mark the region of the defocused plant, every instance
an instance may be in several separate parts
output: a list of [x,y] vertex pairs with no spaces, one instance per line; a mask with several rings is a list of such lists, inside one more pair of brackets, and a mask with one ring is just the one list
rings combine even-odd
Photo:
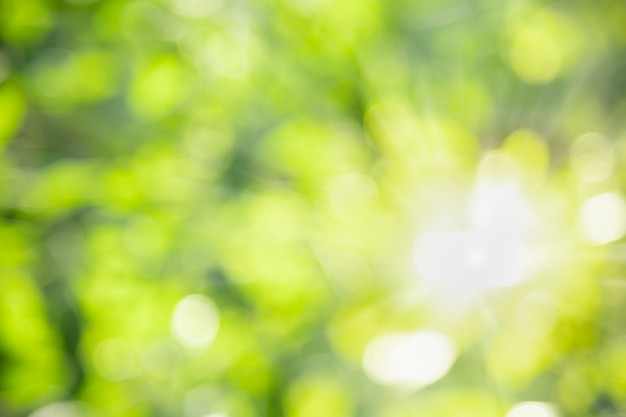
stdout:
[[626,227],[626,125],[626,9],[621,2],[449,0],[293,0],[0,0],[0,415],[44,417],[216,417],[479,416],[483,417],[626,416],[626,342],[622,336],[626,298],[622,245]]

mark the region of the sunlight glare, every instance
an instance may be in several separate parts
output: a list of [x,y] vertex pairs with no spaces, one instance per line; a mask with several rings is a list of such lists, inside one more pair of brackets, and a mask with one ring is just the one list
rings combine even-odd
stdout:
[[431,232],[423,235],[418,244],[414,259],[418,270],[426,280],[436,287],[463,292],[479,291],[484,288],[508,286],[517,284],[524,279],[530,261],[529,250],[523,241],[515,236],[510,236],[482,230],[470,230],[468,231],[441,231]]
[[518,188],[511,184],[498,184],[486,183],[484,184],[479,184],[471,201],[469,207],[469,214],[471,223],[473,227],[488,229],[504,233],[515,233],[522,232],[529,227],[531,220],[531,212],[529,207],[522,197]]
[[489,288],[510,286],[518,284],[527,276],[531,265],[531,253],[527,238],[527,233],[533,221],[531,207],[523,197],[519,188],[520,177],[515,161],[504,155],[491,154],[486,157],[478,170],[478,182],[467,206],[467,216],[470,227],[465,229],[430,229],[423,233],[418,240],[414,252],[414,265],[424,280],[434,288],[454,298],[471,300]]

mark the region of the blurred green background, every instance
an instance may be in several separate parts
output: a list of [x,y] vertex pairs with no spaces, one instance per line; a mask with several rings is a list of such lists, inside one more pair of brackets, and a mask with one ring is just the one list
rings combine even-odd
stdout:
[[[275,417],[481,417],[626,416],[626,286],[624,256],[626,164],[626,5],[622,1],[359,0],[0,0],[0,416],[5,417]],[[483,198],[481,184],[499,184],[516,192],[488,194],[475,226],[472,195]],[[519,232],[521,210],[532,206],[532,225]],[[494,233],[481,234],[483,222],[496,224]],[[427,234],[444,223],[447,234]]]

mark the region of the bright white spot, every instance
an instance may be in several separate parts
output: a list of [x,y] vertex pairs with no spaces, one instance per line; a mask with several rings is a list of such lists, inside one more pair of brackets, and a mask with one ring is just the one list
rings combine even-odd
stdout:
[[456,357],[454,346],[447,336],[435,332],[423,331],[416,333],[394,333],[382,335],[373,340],[367,348],[363,360],[364,370],[373,381],[385,385],[392,385],[407,388],[416,389],[432,383],[442,378],[448,372]]
[[486,230],[476,230],[454,231],[437,231],[424,234],[418,242],[414,255],[414,261],[417,269],[425,280],[438,288],[466,293],[475,291],[480,292],[483,288],[508,286],[516,284],[523,280],[528,270],[530,262],[530,254],[529,249],[522,238],[513,234],[509,235]]
[[479,267],[484,264],[488,259],[486,254],[483,248],[475,247],[471,248],[468,254],[468,260],[470,264],[476,267]]
[[203,295],[195,294],[186,297],[177,304],[173,313],[171,325],[171,330],[174,337],[181,344],[189,348],[203,348],[209,345],[213,340],[218,330],[219,324],[219,313],[218,309],[211,299]]
[[478,169],[478,183],[468,202],[466,209],[470,227],[466,229],[432,229],[426,232],[418,239],[414,252],[414,263],[422,278],[436,290],[459,302],[470,302],[489,288],[511,286],[519,283],[527,276],[532,265],[531,253],[527,235],[532,223],[532,210],[519,189],[520,173],[515,161],[504,155],[492,154],[487,156]]
[[626,204],[622,196],[616,192],[609,192],[591,198],[584,202],[579,211],[579,225],[583,236],[587,242],[593,245],[602,245],[622,238],[626,232]]
[[505,233],[520,233],[527,229],[530,225],[532,220],[531,209],[515,185],[506,183],[479,183],[479,184],[469,204],[469,215],[470,221],[473,227],[495,230]]
[[191,18],[206,17],[212,14],[218,10],[222,3],[222,0],[172,0],[172,7],[176,13],[182,16]]
[[98,372],[105,378],[114,381],[127,379],[135,376],[138,370],[138,364],[132,348],[129,344],[122,340],[118,339],[111,339],[103,342],[98,345],[94,353],[94,363]]
[[539,402],[523,402],[514,406],[506,415],[506,417],[558,417],[558,414],[555,409],[551,404]]
[[57,402],[41,407],[28,416],[31,417],[82,417],[86,415],[84,407],[81,403],[73,402]]

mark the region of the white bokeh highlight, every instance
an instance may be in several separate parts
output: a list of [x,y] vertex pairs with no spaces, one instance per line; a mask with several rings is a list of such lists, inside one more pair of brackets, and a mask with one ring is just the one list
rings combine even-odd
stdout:
[[171,331],[174,338],[181,344],[186,347],[194,349],[199,349],[207,347],[214,339],[218,331],[220,318],[218,309],[214,302],[209,298],[203,295],[197,294],[193,294],[182,299],[176,306],[172,315],[171,324]]
[[456,359],[456,350],[449,338],[443,334],[430,331],[422,331],[415,333],[390,333],[381,335],[376,338],[368,345],[363,360],[363,366],[368,377],[379,384],[411,389],[417,389],[435,382],[445,376]]
[[621,239],[626,232],[626,203],[621,195],[616,192],[608,192],[591,198],[585,201],[580,208],[578,215],[579,227],[583,237],[588,244],[595,245],[603,245]]
[[87,414],[84,405],[78,402],[56,402],[44,406],[36,410],[28,416],[30,417],[85,417]]
[[534,220],[532,207],[522,194],[519,183],[520,177],[517,166],[513,160],[503,155],[492,155],[485,158],[479,169],[477,183],[464,208],[468,227],[462,228],[456,227],[428,229],[418,238],[413,255],[414,264],[422,279],[437,291],[457,301],[462,300],[471,301],[490,288],[513,286],[521,282],[529,275],[532,265],[532,254],[528,236]]
[[514,285],[522,281],[526,274],[529,265],[530,257],[529,249],[523,240],[516,237],[483,230],[475,230],[463,231],[455,230],[451,231],[439,231],[427,233],[421,237],[416,248],[414,259],[417,269],[426,281],[438,288],[464,292],[474,292],[487,288],[500,287]]
[[554,406],[548,403],[540,402],[522,402],[512,407],[506,415],[506,417],[560,417],[556,410]]
[[522,233],[530,227],[533,219],[531,207],[522,195],[518,186],[513,183],[496,183],[487,182],[478,184],[470,200],[468,208],[470,223],[473,228],[493,230],[502,233]]

